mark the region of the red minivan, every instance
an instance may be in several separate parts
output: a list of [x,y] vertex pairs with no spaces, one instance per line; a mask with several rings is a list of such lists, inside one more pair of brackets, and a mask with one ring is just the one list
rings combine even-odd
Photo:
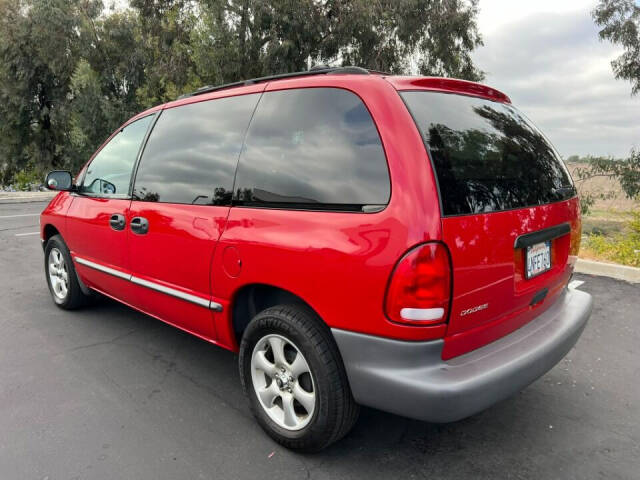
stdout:
[[568,287],[582,236],[579,203],[570,175],[549,141],[501,92],[486,86],[456,79],[391,76],[354,67],[325,68],[207,88],[134,116],[113,134],[72,181],[70,172],[52,171],[47,178],[49,188],[61,191],[40,216],[46,278],[55,304],[68,310],[85,304],[94,290],[238,354],[241,382],[257,421],[277,442],[294,449],[317,451],[344,436],[356,421],[360,404],[430,422],[450,422],[467,417],[522,389],[555,365],[576,343],[590,315],[593,301],[588,294]]

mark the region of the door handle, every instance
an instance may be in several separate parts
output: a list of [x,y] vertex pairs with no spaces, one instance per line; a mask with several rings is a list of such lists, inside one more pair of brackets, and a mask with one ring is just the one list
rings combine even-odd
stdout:
[[147,219],[143,217],[133,217],[130,223],[130,227],[133,232],[137,234],[146,234],[149,229],[149,223]]
[[110,216],[110,218],[109,223],[112,229],[117,231],[121,231],[124,230],[126,224],[124,215],[120,214],[114,214]]

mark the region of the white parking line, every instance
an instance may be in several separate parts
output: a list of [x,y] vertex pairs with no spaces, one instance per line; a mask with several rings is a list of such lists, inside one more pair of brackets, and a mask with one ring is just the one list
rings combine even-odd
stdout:
[[577,280],[573,280],[568,284],[568,288],[572,289],[576,289],[585,283],[584,281]]
[[35,213],[31,214],[22,214],[10,215],[0,216],[0,219],[12,218],[23,217],[39,216],[41,214],[39,213]]
[[37,235],[41,232],[30,232],[26,233],[23,233],[15,234],[16,237],[27,236],[33,235]]
[[26,195],[24,196],[2,196],[1,195],[0,200],[9,200],[22,199],[43,198],[43,201],[46,200],[46,196],[40,195]]

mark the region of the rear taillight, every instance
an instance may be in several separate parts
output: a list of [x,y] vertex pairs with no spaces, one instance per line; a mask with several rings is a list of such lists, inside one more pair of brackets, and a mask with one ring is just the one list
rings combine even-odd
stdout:
[[446,322],[448,317],[451,292],[451,273],[449,252],[442,243],[428,243],[413,248],[401,258],[392,273],[385,301],[385,310],[389,319],[396,322],[412,324],[428,325]]
[[580,249],[582,231],[581,224],[581,218],[578,216],[575,220],[572,226],[570,237],[570,250],[569,255],[577,257]]

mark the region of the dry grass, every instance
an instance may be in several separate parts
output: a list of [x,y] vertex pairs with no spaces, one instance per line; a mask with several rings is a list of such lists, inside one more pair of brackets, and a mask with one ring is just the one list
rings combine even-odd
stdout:
[[580,192],[590,193],[595,195],[613,192],[614,196],[609,199],[598,199],[592,207],[593,213],[599,216],[606,214],[619,212],[624,213],[640,208],[640,201],[627,198],[616,180],[604,177],[598,177],[583,181],[579,181],[575,173],[577,168],[585,168],[587,165],[583,163],[574,163],[566,165],[573,177]]
[[583,239],[579,255],[581,258],[612,263],[620,263],[633,266],[640,266],[639,244],[637,238],[637,217],[635,224],[633,211],[640,212],[640,201],[627,198],[616,180],[604,177],[598,177],[583,181],[579,181],[575,172],[579,168],[584,168],[588,165],[581,163],[575,163],[567,165],[575,181],[580,194],[606,195],[611,198],[597,199],[590,209],[589,213],[582,218]]

